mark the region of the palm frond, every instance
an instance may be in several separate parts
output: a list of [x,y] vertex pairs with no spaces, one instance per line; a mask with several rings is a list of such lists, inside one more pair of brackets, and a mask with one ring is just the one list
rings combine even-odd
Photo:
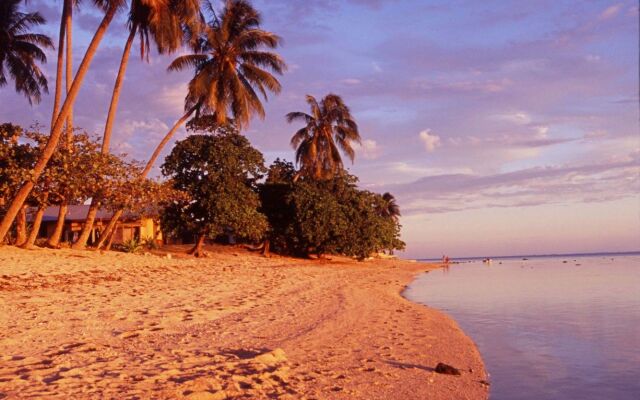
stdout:
[[310,115],[306,113],[302,112],[291,112],[286,115],[286,119],[288,123],[290,123],[294,121],[299,120],[308,124],[312,123],[315,119]]
[[240,58],[246,63],[256,65],[256,66],[269,68],[279,74],[283,74],[286,69],[286,64],[282,58],[278,55],[274,53],[267,52],[261,51],[245,51],[240,54]]
[[174,59],[167,69],[170,71],[180,71],[188,67],[198,68],[201,64],[205,62],[209,59],[207,55],[196,54],[187,55],[178,57]]
[[30,104],[39,103],[43,92],[48,93],[47,79],[36,62],[47,63],[46,55],[43,49],[53,48],[53,44],[50,38],[45,35],[30,32],[32,26],[42,25],[47,21],[38,13],[23,13],[17,10],[21,0],[1,0],[0,5],[0,87],[8,84],[7,73],[15,84],[15,90],[25,96]]

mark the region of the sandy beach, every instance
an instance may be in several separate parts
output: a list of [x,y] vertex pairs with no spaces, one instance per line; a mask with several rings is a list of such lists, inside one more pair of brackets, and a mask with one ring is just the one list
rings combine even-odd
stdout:
[[[399,294],[418,272],[438,267],[402,261],[373,261],[361,263],[346,260],[318,261],[274,257],[264,258],[237,248],[214,249],[208,259],[103,252],[60,250],[22,250],[11,247],[0,247],[0,398],[86,399],[90,398],[145,399],[189,398],[194,399],[259,398],[322,399],[484,399],[488,397],[484,367],[476,347],[451,318],[435,310],[408,301]],[[462,376],[441,375],[433,371],[439,361],[461,369]]]

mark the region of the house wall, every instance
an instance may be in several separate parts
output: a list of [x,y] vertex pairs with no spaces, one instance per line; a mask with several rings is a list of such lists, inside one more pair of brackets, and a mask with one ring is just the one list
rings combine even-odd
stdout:
[[[122,243],[135,238],[142,239],[155,237],[158,243],[162,244],[162,236],[159,225],[151,219],[146,218],[141,220],[123,222],[119,224],[114,233],[113,243]],[[75,232],[76,237],[81,230],[83,223],[79,221],[75,221],[65,223],[64,231],[69,231],[69,240],[72,240]],[[53,233],[56,224],[54,220],[53,222],[43,222],[41,228],[39,237],[44,238],[50,237]],[[101,220],[96,222],[94,232],[94,236],[89,239],[90,243],[99,238],[99,232],[104,230],[109,221]],[[62,241],[66,241],[64,232],[63,231]]]
[[143,219],[142,222],[143,232],[141,233],[141,237],[147,237],[154,238],[158,243],[162,243],[162,233],[160,229],[160,224],[152,219]]

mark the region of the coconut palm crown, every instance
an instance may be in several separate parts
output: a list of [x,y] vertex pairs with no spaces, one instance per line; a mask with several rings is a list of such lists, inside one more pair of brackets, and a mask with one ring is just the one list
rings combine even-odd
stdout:
[[170,64],[169,70],[176,71],[191,67],[195,68],[195,75],[189,83],[185,104],[185,110],[195,109],[197,114],[214,115],[219,124],[225,124],[229,118],[233,118],[235,125],[240,129],[247,126],[252,116],[256,114],[263,119],[265,114],[259,93],[266,102],[268,92],[279,93],[282,85],[272,73],[281,74],[287,69],[284,60],[277,54],[267,50],[277,48],[282,39],[273,33],[260,29],[261,16],[246,0],[227,0],[221,14],[208,23],[197,43],[193,46],[194,54],[179,57]]
[[301,121],[307,124],[294,134],[291,140],[291,144],[296,150],[296,161],[301,168],[296,178],[303,176],[320,180],[330,179],[344,170],[340,150],[353,162],[355,157],[355,153],[352,144],[361,142],[358,127],[348,108],[340,96],[333,94],[328,94],[319,102],[311,95],[306,95],[306,100],[310,107],[310,113],[300,112],[292,112],[286,115],[287,122]]
[[382,195],[383,203],[383,207],[381,207],[379,211],[380,215],[387,218],[391,218],[397,221],[400,216],[401,216],[400,209],[398,205],[394,196],[391,193],[387,192]]
[[137,32],[140,38],[140,54],[142,58],[148,57],[151,36],[160,54],[170,53],[175,51],[181,46],[184,35],[183,27],[190,32],[198,32],[201,18],[200,11],[200,0],[132,0],[130,8],[128,21],[130,32]]
[[31,33],[30,28],[35,25],[42,25],[47,21],[38,13],[23,13],[17,10],[22,0],[1,0],[0,5],[0,87],[8,84],[7,74],[15,83],[16,91],[25,95],[30,104],[39,103],[43,92],[48,93],[47,79],[35,61],[46,63],[46,56],[42,48],[53,48],[53,43],[47,35]]

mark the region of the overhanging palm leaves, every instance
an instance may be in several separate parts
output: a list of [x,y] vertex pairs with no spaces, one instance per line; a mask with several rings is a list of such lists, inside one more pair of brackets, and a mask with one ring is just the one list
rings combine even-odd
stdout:
[[266,101],[268,92],[279,93],[282,85],[272,73],[281,74],[286,70],[286,64],[278,54],[263,49],[275,49],[282,41],[277,35],[260,29],[261,15],[245,0],[227,0],[225,7],[219,19],[215,18],[209,25],[194,47],[195,53],[179,57],[171,63],[168,70],[177,71],[187,68],[195,68],[195,76],[189,83],[188,94],[185,100],[185,110],[196,109],[198,113],[214,115],[218,123],[223,124],[231,117],[236,125],[240,129],[246,126],[254,114],[264,117],[265,112],[259,94]]
[[296,151],[296,162],[301,167],[297,177],[304,176],[315,179],[330,179],[343,170],[343,164],[340,151],[347,155],[353,163],[355,154],[352,144],[361,142],[358,127],[348,108],[340,96],[330,93],[319,102],[311,95],[305,96],[310,108],[310,113],[300,112],[292,112],[286,115],[287,122],[300,121],[307,124],[295,133],[291,140],[292,145]]
[[38,66],[36,62],[46,63],[46,56],[42,48],[53,48],[52,40],[47,36],[42,34],[31,33],[30,28],[35,25],[42,25],[47,21],[38,13],[23,13],[18,11],[18,7],[21,0],[1,0],[0,5],[0,87],[8,84],[7,73],[15,83],[16,91],[25,95],[30,104],[41,102],[42,92],[48,93],[47,79]]

